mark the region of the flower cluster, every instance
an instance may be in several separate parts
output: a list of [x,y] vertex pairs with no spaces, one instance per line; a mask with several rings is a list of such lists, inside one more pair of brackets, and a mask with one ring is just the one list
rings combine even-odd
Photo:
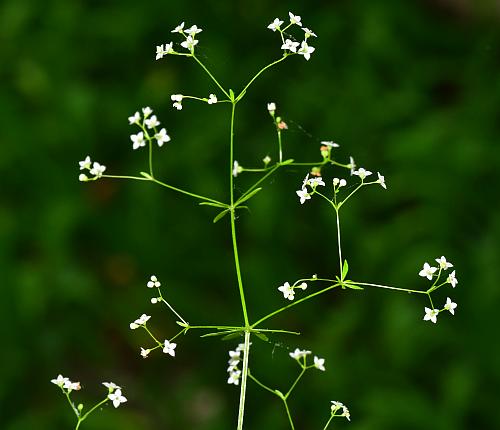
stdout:
[[[307,174],[302,184],[301,189],[296,191],[296,193],[300,199],[300,203],[303,204],[307,200],[311,199],[311,197],[317,186],[326,186],[321,176],[316,177],[312,178],[309,178],[309,174]],[[309,191],[307,187],[310,187],[312,192]]]
[[137,111],[131,116],[128,119],[130,125],[137,125],[143,130],[136,134],[132,134],[130,137],[133,149],[135,150],[141,147],[145,147],[147,142],[151,143],[154,138],[160,148],[165,143],[169,142],[171,139],[164,127],[158,132],[157,127],[161,124],[156,115],[152,115],[153,111],[150,107],[143,107],[142,112],[143,116]]
[[103,174],[107,167],[97,162],[92,162],[90,156],[87,156],[84,160],[80,161],[79,164],[80,170],[88,170],[90,175],[93,177],[88,177],[86,174],[82,173],[79,176],[79,180],[83,182],[87,181],[96,180],[100,178]]
[[58,386],[64,391],[69,393],[70,392],[74,390],[80,390],[81,388],[80,382],[73,382],[66,377],[63,377],[60,373],[57,378],[51,380],[52,383]]
[[286,282],[277,289],[283,294],[284,298],[293,301],[295,297],[295,289],[297,288],[303,290],[307,289],[307,283],[303,282],[299,284],[290,285],[289,282]]
[[229,376],[227,382],[229,384],[239,385],[239,381],[241,376],[241,371],[239,368],[239,363],[243,358],[244,346],[246,346],[242,343],[234,350],[229,351],[229,358],[227,371]]
[[[306,60],[310,59],[311,54],[315,51],[314,47],[308,45],[307,40],[311,37],[318,37],[315,33],[309,29],[302,26],[301,17],[290,12],[289,13],[289,22],[286,26],[282,28],[284,21],[278,18],[276,18],[266,27],[274,32],[279,31],[282,41],[281,49],[285,51],[284,56],[295,54],[302,55]],[[298,42],[289,38],[285,38],[285,31],[294,25],[301,27],[304,32],[304,39],[302,42]]]
[[142,326],[145,326],[147,322],[151,317],[149,315],[143,314],[141,316],[129,325],[130,329],[134,330]]
[[[419,276],[427,278],[429,280],[435,279],[433,284],[429,290],[429,293],[437,289],[446,284],[450,284],[454,289],[458,283],[454,269],[447,277],[445,281],[438,283],[441,277],[442,272],[454,267],[452,263],[448,262],[444,256],[435,259],[437,266],[432,266],[427,262],[424,263],[423,268],[419,271]],[[426,321],[430,321],[436,324],[439,313],[443,311],[448,311],[453,315],[454,315],[457,304],[452,301],[450,297],[447,297],[446,302],[442,309],[435,309],[432,304],[432,308],[425,307],[425,314],[423,319]]]
[[[179,33],[184,36],[185,40],[181,44],[181,46],[189,51],[191,55],[194,55],[194,47],[200,42],[196,39],[196,35],[203,30],[194,25],[189,28],[185,29],[185,23],[183,22],[170,32],[172,33]],[[156,46],[156,60],[162,59],[165,56],[169,54],[182,55],[187,55],[176,52],[173,48],[173,42],[168,43],[162,44]]]
[[[349,422],[350,420],[350,414],[348,408],[342,403],[338,401],[331,401],[332,405],[331,406],[331,412],[332,416],[345,417]],[[339,412],[341,413],[336,413]]]
[[295,360],[305,369],[310,368],[315,368],[322,371],[326,370],[324,365],[325,359],[314,356],[313,361],[315,362],[310,366],[306,366],[307,356],[311,354],[311,351],[305,350],[301,350],[297,347],[294,351],[289,353],[289,356]]

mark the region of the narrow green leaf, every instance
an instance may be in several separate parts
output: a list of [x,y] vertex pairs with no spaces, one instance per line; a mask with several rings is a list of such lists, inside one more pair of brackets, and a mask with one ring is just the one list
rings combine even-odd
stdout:
[[344,284],[347,288],[357,290],[363,290],[364,288],[354,284],[348,282]]
[[146,178],[150,180],[153,180],[153,177],[148,173],[144,172],[140,172],[141,175]]
[[232,101],[234,101],[235,97],[234,91],[231,89],[229,89],[229,94],[231,102]]
[[249,193],[245,195],[236,202],[235,206],[237,206],[242,203],[248,200],[256,194],[261,190],[262,190],[262,187],[260,187],[255,189]]
[[260,339],[265,342],[268,342],[269,340],[269,339],[266,335],[262,334],[264,333],[254,332],[255,336],[256,336]]
[[345,279],[348,272],[348,265],[347,260],[344,260],[344,262],[342,270],[342,274],[341,279],[343,280]]
[[176,321],[177,324],[182,327],[187,328],[189,327],[189,325],[185,323],[180,321]]
[[225,210],[221,212],[213,219],[213,223],[215,223],[217,222],[229,212],[229,209],[225,209]]
[[230,340],[241,336],[241,333],[239,332],[233,332],[221,338],[222,341]]
[[216,203],[214,202],[205,201],[198,204],[201,205],[205,205],[210,206],[223,208],[227,208],[227,205],[223,204]]
[[294,161],[294,159],[289,159],[287,160],[286,160],[280,163],[283,167],[283,165],[287,165],[293,163]]
[[204,338],[205,337],[209,337],[222,336],[235,333],[235,331],[233,330],[224,330],[226,331],[213,332],[202,335],[200,337]]

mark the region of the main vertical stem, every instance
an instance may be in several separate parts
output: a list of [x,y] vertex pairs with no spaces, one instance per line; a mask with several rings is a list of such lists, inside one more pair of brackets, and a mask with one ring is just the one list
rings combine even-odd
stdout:
[[240,397],[239,404],[237,430],[243,430],[244,412],[246,391],[248,372],[248,366],[250,339],[249,323],[243,287],[239,260],[237,244],[235,221],[234,196],[233,171],[234,163],[234,122],[236,103],[233,99],[232,104],[230,138],[230,163],[229,167],[230,183],[231,232],[234,258],[240,297],[244,320],[246,328],[243,355],[243,365],[241,379]]
[[343,267],[341,247],[340,229],[339,214],[339,209],[337,208],[335,208],[336,216],[337,230],[338,248],[339,256],[340,276],[342,276],[342,269]]

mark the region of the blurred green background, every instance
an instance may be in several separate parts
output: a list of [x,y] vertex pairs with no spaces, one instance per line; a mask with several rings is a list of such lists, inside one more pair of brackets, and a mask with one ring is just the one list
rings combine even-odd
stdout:
[[[108,173],[135,174],[146,168],[146,151],[132,151],[127,117],[142,106],[151,105],[173,139],[155,158],[159,179],[227,201],[227,149],[229,106],[186,102],[183,112],[171,108],[170,93],[206,95],[217,90],[194,62],[177,56],[154,62],[155,45],[177,39],[169,31],[182,21],[202,27],[198,54],[228,88],[239,89],[257,69],[280,56],[279,38],[265,27],[291,10],[319,35],[310,62],[295,56],[262,76],[238,108],[235,157],[245,166],[257,166],[266,154],[276,157],[273,126],[265,108],[273,100],[290,127],[284,137],[285,155],[300,160],[317,160],[319,140],[336,140],[340,162],[352,154],[360,166],[385,174],[389,191],[376,187],[365,188],[344,211],[343,240],[353,279],[424,289],[428,283],[417,275],[423,263],[444,254],[456,266],[459,287],[436,294],[438,305],[449,295],[459,304],[455,317],[442,314],[436,326],[422,321],[425,299],[377,290],[333,292],[276,318],[269,325],[303,332],[301,338],[273,337],[270,344],[255,340],[250,366],[261,379],[282,390],[296,374],[296,366],[288,357],[288,348],[305,347],[326,358],[327,373],[310,372],[290,403],[299,429],[320,429],[328,417],[330,400],[341,400],[350,407],[353,422],[338,420],[334,428],[369,429],[497,429],[500,383],[499,300],[500,225],[498,180],[500,121],[500,14],[497,2],[467,0],[417,1],[297,1],[143,2],[129,1],[7,0],[0,5],[0,168],[2,173],[0,208],[0,322],[2,341],[0,376],[0,428],[10,430],[74,428],[73,417],[60,392],[49,381],[59,373],[81,382],[84,388],[76,397],[87,405],[105,394],[100,382],[111,380],[123,386],[129,403],[117,410],[108,407],[85,422],[83,429],[235,429],[238,390],[225,384],[227,352],[239,342],[201,339],[194,332],[180,340],[175,360],[154,352],[146,361],[139,356],[139,347],[149,344],[142,332],[129,330],[128,324],[144,312],[152,315],[151,326],[161,339],[175,332],[174,318],[150,304],[146,280],[154,272],[165,285],[164,294],[191,323],[241,323],[227,217],[213,226],[214,210],[175,193],[144,183],[104,180],[88,184],[78,183],[78,163],[88,154],[108,167]],[[307,170],[297,168],[280,171],[251,202],[251,211],[238,213],[242,268],[251,320],[283,304],[277,286],[313,273],[325,276],[337,274],[335,225],[332,211],[318,199],[301,206],[295,193]],[[277,399],[249,385],[246,429],[287,429],[286,417]],[[246,173],[235,183],[238,191],[256,178]],[[323,172],[328,180],[345,172],[333,169]]]

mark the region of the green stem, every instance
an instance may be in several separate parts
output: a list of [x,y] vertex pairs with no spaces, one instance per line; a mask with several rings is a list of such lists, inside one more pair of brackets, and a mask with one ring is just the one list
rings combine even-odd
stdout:
[[351,283],[355,285],[365,286],[369,286],[379,288],[387,289],[404,292],[411,293],[427,294],[427,292],[425,291],[414,290],[401,288],[393,287],[384,285],[368,283],[365,283],[353,281],[349,281],[349,283]]
[[282,398],[286,411],[289,422],[292,430],[296,430],[295,429],[292,418],[290,412],[287,402],[286,398]]
[[365,184],[363,182],[357,186],[345,199],[338,204],[338,209],[353,195]]
[[301,372],[293,383],[292,385],[285,395],[285,400],[287,399],[297,384],[304,374],[307,368],[303,367]]
[[229,94],[221,85],[208,69],[193,53],[192,56],[195,60],[204,70],[208,75],[214,82],[219,88],[226,96],[226,97],[230,98]]
[[152,139],[149,139],[149,172],[152,178],[153,176],[154,178],[153,167],[153,146]]
[[332,413],[331,415],[323,429],[324,430],[326,430],[328,427],[330,423],[334,417],[334,416]]
[[282,145],[281,132],[278,128],[277,135],[278,133],[278,137],[279,155],[279,162],[281,163],[283,161],[282,158]]
[[245,337],[243,354],[243,364],[241,380],[240,397],[239,404],[238,419],[237,430],[243,430],[244,410],[245,406],[246,386],[247,386],[248,370],[249,351],[250,345],[250,331],[245,331]]
[[339,210],[336,206],[334,203],[334,207],[336,215],[337,233],[338,250],[339,256],[339,263],[340,271],[339,273],[342,278],[342,270],[343,266],[342,261],[341,238],[340,228],[339,215]]
[[258,384],[259,386],[274,395],[277,395],[277,393],[272,389],[264,384],[252,375],[249,369],[248,373],[248,377]]
[[219,204],[220,205],[225,206],[225,204],[216,200],[196,194],[187,191],[173,186],[162,182],[156,179],[157,178],[152,178],[151,180],[159,185],[186,195],[188,195],[197,199]]
[[[274,166],[260,179],[246,191],[242,194],[238,200],[239,201],[241,200],[247,195],[255,189],[266,179],[278,169],[278,168],[282,166],[278,163]],[[236,202],[237,206],[238,202]]]
[[337,283],[330,286],[297,300],[283,307],[278,309],[263,317],[256,322],[251,325],[251,328],[255,328],[257,326],[261,323],[274,316],[282,312],[303,302],[332,289],[339,286],[341,284]]
[[79,414],[80,414],[78,410],[74,405],[70,398],[70,392],[63,389],[63,393],[64,392],[69,404],[70,404],[71,407],[76,416],[79,418]]

